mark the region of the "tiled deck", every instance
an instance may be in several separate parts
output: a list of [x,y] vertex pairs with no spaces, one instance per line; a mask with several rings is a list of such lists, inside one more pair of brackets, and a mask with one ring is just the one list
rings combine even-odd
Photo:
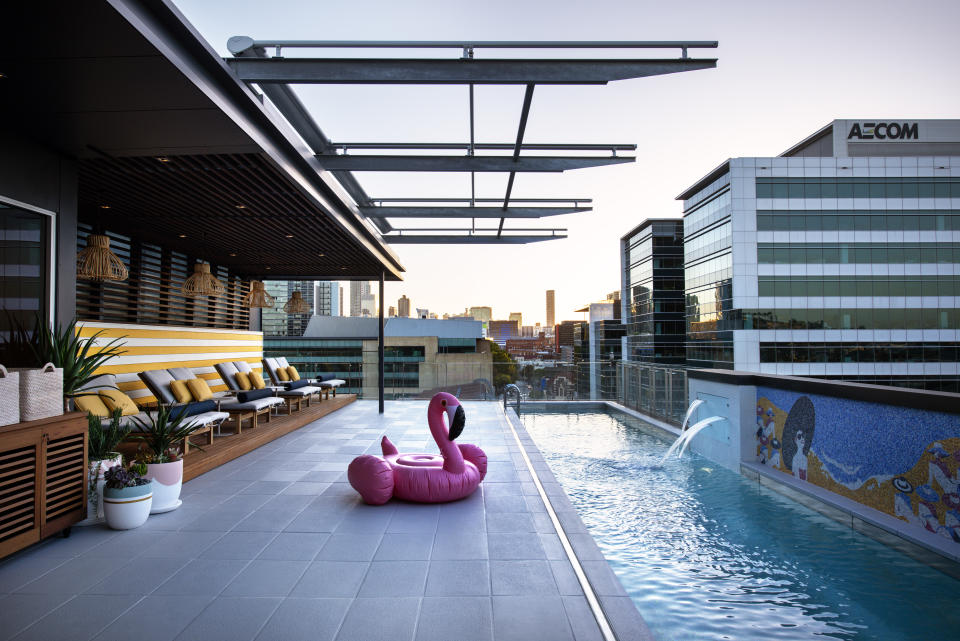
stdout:
[[[49,641],[93,639],[153,641],[186,640],[325,640],[552,641],[601,639],[601,634],[500,408],[494,403],[464,403],[468,421],[461,440],[482,446],[491,462],[482,488],[466,500],[438,506],[392,502],[380,507],[365,506],[346,481],[345,467],[358,453],[379,453],[379,437],[386,432],[402,451],[435,450],[426,425],[426,402],[392,402],[381,417],[374,401],[359,401],[185,484],[183,506],[175,512],[153,516],[140,529],[119,533],[102,527],[75,528],[70,539],[51,539],[0,563],[0,639]],[[624,641],[640,631],[637,612],[560,490],[548,473],[544,483],[611,622]],[[543,464],[527,445],[535,466]]]

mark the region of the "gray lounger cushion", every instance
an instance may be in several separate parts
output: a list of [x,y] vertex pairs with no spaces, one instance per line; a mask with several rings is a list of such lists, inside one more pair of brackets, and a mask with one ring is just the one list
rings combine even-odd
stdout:
[[238,371],[242,372],[251,373],[253,370],[249,363],[246,361],[236,361],[232,363],[237,369]]
[[291,390],[287,390],[281,389],[277,391],[278,395],[284,397],[306,397],[321,391],[320,387],[310,386],[306,386]]
[[175,380],[190,380],[198,377],[188,368],[178,367],[180,368],[170,368],[167,370],[174,379]]
[[231,391],[235,392],[240,390],[239,386],[236,380],[236,375],[239,371],[233,362],[226,362],[214,365],[216,370],[224,382]]
[[112,374],[103,374],[90,379],[79,391],[83,391],[95,393],[103,390],[112,389],[117,389],[116,375]]
[[222,402],[220,406],[222,410],[244,410],[249,411],[254,410],[258,411],[267,407],[284,403],[283,399],[275,396],[271,396],[244,402]]
[[276,370],[279,365],[276,358],[268,357],[263,359],[264,368],[267,372],[271,381],[275,385],[282,383],[277,379]]
[[278,357],[274,360],[276,360],[277,364],[278,367],[282,367],[284,368],[289,367],[289,364],[286,358],[287,357]]
[[176,380],[167,370],[152,370],[139,373],[139,378],[145,383],[147,387],[160,403],[165,404],[174,404],[176,400],[170,389],[170,383]]

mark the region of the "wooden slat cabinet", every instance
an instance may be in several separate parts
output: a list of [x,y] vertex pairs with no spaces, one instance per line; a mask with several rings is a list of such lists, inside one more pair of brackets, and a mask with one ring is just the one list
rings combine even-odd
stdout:
[[85,518],[87,498],[87,420],[83,413],[73,412],[59,416],[0,427],[0,559],[10,554],[64,529]]

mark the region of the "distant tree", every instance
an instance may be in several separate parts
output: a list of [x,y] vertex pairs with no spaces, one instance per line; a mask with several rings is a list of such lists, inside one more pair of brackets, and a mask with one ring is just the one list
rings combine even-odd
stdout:
[[489,341],[493,364],[493,383],[497,394],[502,394],[504,386],[515,381],[517,377],[517,369],[516,362],[509,354],[493,341]]
[[526,364],[521,369],[521,378],[525,381],[531,384],[535,383],[534,378],[535,367],[531,364]]

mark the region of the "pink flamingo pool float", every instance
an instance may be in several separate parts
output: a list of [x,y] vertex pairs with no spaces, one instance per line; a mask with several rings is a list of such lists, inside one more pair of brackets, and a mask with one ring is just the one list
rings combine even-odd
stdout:
[[[488,459],[482,449],[472,444],[457,444],[453,441],[462,433],[465,422],[464,410],[455,396],[442,392],[431,398],[427,414],[430,431],[441,452],[440,456],[424,453],[401,453],[385,435],[381,442],[383,457],[364,455],[355,458],[348,467],[348,480],[367,504],[383,505],[393,497],[413,502],[432,503],[454,501],[470,495],[485,477]],[[446,413],[449,430],[443,419]]]

